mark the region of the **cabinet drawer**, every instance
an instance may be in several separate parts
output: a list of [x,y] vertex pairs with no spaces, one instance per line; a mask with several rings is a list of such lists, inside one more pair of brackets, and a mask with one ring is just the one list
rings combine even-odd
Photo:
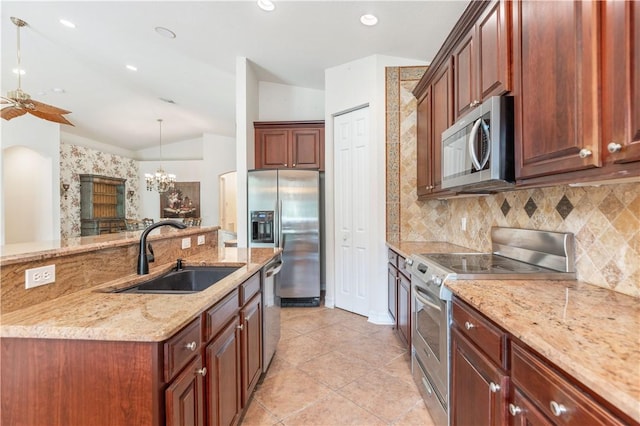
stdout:
[[390,249],[388,249],[388,262],[394,266],[397,267],[398,265],[398,254],[394,251]]
[[624,424],[598,403],[593,400],[553,369],[532,353],[512,342],[511,347],[511,375],[514,385],[522,391],[533,403],[540,410],[557,424],[602,425],[620,425]]
[[405,275],[406,278],[410,279],[411,275],[411,269],[409,265],[406,258],[400,255],[397,255],[397,266],[400,272]]
[[239,290],[235,288],[235,290],[204,313],[204,319],[205,325],[204,330],[203,341],[207,342],[219,333],[219,332],[234,315],[236,315],[239,309]]
[[201,326],[200,317],[186,327],[164,343],[164,364],[165,380],[168,381],[177,373],[194,357],[199,353],[200,345]]
[[240,286],[241,290],[240,295],[240,305],[243,306],[256,294],[261,291],[260,273],[258,272],[248,279]]
[[507,337],[506,333],[496,326],[491,323],[470,307],[463,305],[459,300],[455,300],[453,304],[453,321],[463,335],[473,342],[494,362],[501,367],[506,369],[506,345]]

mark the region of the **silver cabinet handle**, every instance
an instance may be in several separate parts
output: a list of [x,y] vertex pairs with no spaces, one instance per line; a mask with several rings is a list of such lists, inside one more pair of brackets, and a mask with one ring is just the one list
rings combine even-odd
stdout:
[[464,325],[467,330],[470,330],[476,326],[468,321],[466,321]]
[[614,142],[612,142],[608,144],[607,148],[610,153],[616,153],[621,151],[622,149],[622,145],[618,143]]
[[522,409],[512,403],[510,403],[509,406],[509,411],[512,416],[515,416],[522,412]]
[[201,367],[203,368],[197,369],[195,373],[204,377],[207,373],[207,371],[206,367]]
[[489,387],[490,391],[493,393],[495,393],[501,390],[501,386],[493,382],[490,382]]
[[592,155],[592,151],[586,148],[584,148],[579,151],[579,157],[584,159],[585,158],[589,157]]
[[196,351],[195,350],[197,346],[197,345],[195,341],[192,341],[192,342],[185,344],[185,348],[192,351]]
[[238,328],[236,329],[243,330],[244,326],[244,324],[240,324],[236,327]]
[[552,400],[550,403],[550,409],[554,416],[558,417],[567,412],[567,408],[563,405],[558,403],[557,402]]
[[429,385],[427,381],[423,376],[422,381],[423,385],[430,396],[431,394],[432,396],[432,392],[433,392],[430,385]]

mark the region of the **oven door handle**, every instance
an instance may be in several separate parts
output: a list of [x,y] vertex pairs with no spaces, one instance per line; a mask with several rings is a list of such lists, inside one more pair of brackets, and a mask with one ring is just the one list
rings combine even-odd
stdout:
[[439,311],[441,311],[441,307],[439,305],[428,299],[432,298],[426,293],[418,287],[414,287],[414,294],[417,300],[425,305],[429,306]]

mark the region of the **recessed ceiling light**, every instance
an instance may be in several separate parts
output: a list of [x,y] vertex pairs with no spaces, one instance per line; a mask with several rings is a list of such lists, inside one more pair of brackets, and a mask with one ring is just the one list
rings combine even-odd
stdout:
[[259,7],[263,10],[268,11],[272,11],[275,9],[275,5],[272,1],[268,0],[258,0],[257,3]]
[[62,88],[55,87],[51,89],[54,93],[65,93],[65,90]]
[[131,71],[136,71],[138,70],[136,66],[128,64],[127,66],[126,64],[126,68]]
[[15,68],[11,71],[13,71],[13,73],[17,75],[17,74],[24,75],[26,74],[26,71],[23,69]]
[[59,22],[63,25],[69,28],[76,28],[76,25],[72,22],[65,19],[60,19]]
[[160,97],[159,99],[164,102],[167,103],[172,104],[176,104],[174,100],[166,98]]
[[361,16],[360,21],[363,25],[369,26],[373,26],[377,24],[378,23],[378,19],[375,15],[371,14],[365,14]]
[[163,27],[157,26],[159,27],[155,27],[155,31],[160,35],[166,38],[168,38],[172,39],[176,38],[176,34],[172,31],[164,27]]

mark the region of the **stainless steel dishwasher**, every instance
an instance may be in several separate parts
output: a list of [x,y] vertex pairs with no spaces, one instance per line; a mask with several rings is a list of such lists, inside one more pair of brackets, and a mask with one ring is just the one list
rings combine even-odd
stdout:
[[283,264],[280,254],[262,269],[263,283],[262,301],[263,303],[263,373],[266,372],[274,354],[280,338],[280,311],[281,307],[280,296],[276,293],[277,283],[277,275],[281,269]]

